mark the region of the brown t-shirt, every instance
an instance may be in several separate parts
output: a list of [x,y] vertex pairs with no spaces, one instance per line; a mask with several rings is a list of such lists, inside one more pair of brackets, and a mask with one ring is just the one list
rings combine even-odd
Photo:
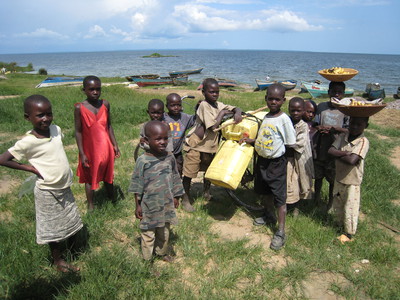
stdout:
[[[196,120],[195,124],[186,137],[184,146],[182,150],[188,151],[191,149],[201,152],[210,153],[216,153],[218,149],[218,136],[219,132],[215,132],[210,128],[215,125],[217,117],[220,111],[225,110],[231,111],[235,109],[235,106],[226,105],[220,102],[216,102],[216,107],[212,106],[206,101],[202,101],[199,106],[196,112]],[[199,142],[198,138],[193,138],[194,133],[197,128],[204,125],[205,129],[204,137]]]
[[362,181],[363,177],[364,169],[364,160],[369,149],[369,141],[363,134],[351,142],[348,141],[348,133],[341,133],[332,145],[335,148],[342,151],[348,151],[361,157],[360,161],[355,165],[351,165],[344,162],[339,159],[336,159],[336,181],[337,181],[343,184],[356,185],[360,185]]

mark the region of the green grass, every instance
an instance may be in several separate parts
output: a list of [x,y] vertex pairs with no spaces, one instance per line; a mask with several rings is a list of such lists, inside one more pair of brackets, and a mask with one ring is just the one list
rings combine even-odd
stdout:
[[[398,236],[377,225],[381,221],[400,229],[400,208],[392,200],[400,198],[400,172],[388,161],[389,153],[400,144],[399,134],[392,129],[371,124],[367,136],[370,141],[370,149],[365,164],[365,174],[362,189],[361,219],[355,241],[345,246],[335,241],[338,232],[332,221],[309,203],[304,203],[299,218],[287,217],[288,244],[278,253],[271,250],[261,242],[253,242],[254,237],[270,238],[272,231],[269,227],[249,227],[249,234],[232,240],[214,228],[218,225],[229,224],[236,220],[240,224],[233,228],[233,232],[252,222],[252,215],[234,204],[222,190],[214,188],[217,201],[206,203],[200,196],[195,203],[196,213],[188,214],[179,209],[179,224],[172,229],[171,245],[176,255],[175,263],[167,265],[158,260],[152,265],[142,260],[138,240],[140,231],[134,215],[134,199],[127,191],[134,165],[133,152],[138,135],[139,124],[147,120],[146,108],[148,100],[155,98],[165,99],[157,90],[147,89],[146,93],[116,85],[103,87],[102,96],[111,102],[112,123],[122,154],[115,164],[115,184],[122,191],[115,206],[106,200],[103,188],[95,193],[99,208],[87,215],[84,188],[75,177],[72,188],[87,231],[81,234],[79,253],[68,253],[68,257],[81,268],[80,274],[59,274],[51,266],[49,247],[35,243],[35,216],[33,195],[17,198],[19,186],[29,174],[0,167],[0,178],[6,178],[15,184],[10,193],[0,195],[0,299],[241,299],[304,299],[307,279],[326,275],[345,280],[347,284],[337,281],[327,282],[329,290],[347,299],[396,299],[400,293],[400,256]],[[49,98],[53,104],[54,122],[62,128],[65,135],[64,143],[71,166],[75,173],[78,157],[74,139],[73,116],[73,104],[83,100],[84,96],[79,87],[33,88],[46,76],[17,74],[10,74],[8,80],[0,81],[0,95],[18,94],[18,98],[2,99],[0,109],[0,153],[4,152],[31,127],[23,118],[22,103],[24,98],[34,93],[40,93]],[[244,110],[253,110],[264,105],[264,92],[222,91],[220,98],[222,102],[239,106]],[[255,195],[247,190],[239,190],[239,195],[254,203]],[[120,78],[104,78],[103,82],[118,82]],[[323,197],[327,198],[327,186],[323,187]],[[195,194],[202,189],[197,185],[193,189]],[[378,134],[388,136],[385,140],[379,139]],[[369,259],[369,264],[361,264],[362,259]],[[196,82],[190,86],[195,94]]]

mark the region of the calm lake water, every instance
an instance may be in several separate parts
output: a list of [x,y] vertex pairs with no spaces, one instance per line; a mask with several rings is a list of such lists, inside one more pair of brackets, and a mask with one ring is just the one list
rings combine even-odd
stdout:
[[[400,83],[400,55],[356,54],[284,51],[222,50],[148,50],[146,51],[128,51],[65,53],[25,54],[0,54],[0,61],[7,62],[16,62],[22,66],[32,63],[35,69],[44,68],[52,75],[76,75],[80,76],[93,75],[109,77],[114,76],[124,77],[128,75],[151,73],[167,75],[169,71],[192,69],[203,67],[204,69],[201,74],[189,76],[191,80],[200,82],[203,78],[215,76],[237,80],[239,82],[249,84],[255,87],[255,78],[264,79],[268,75],[275,80],[295,79],[299,81],[311,81],[317,79],[328,82],[316,72],[321,69],[337,66],[354,68],[359,70],[359,74],[347,82],[346,85],[357,90],[364,90],[367,83],[378,82],[386,90],[387,96],[395,93]],[[150,54],[157,51],[163,55],[174,55],[177,57],[147,58],[141,57]]]

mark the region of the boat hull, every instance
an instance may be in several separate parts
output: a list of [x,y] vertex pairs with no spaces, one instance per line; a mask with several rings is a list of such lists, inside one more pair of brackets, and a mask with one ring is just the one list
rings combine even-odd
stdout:
[[[329,86],[324,84],[311,83],[307,82],[302,82],[302,85],[306,91],[310,94],[312,98],[315,98],[323,96],[328,96],[328,94]],[[354,93],[354,89],[348,88],[346,88],[345,93],[345,95],[353,95]]]
[[179,71],[175,71],[169,72],[169,75],[172,76],[186,75],[195,74],[202,73],[200,72],[204,69],[202,68],[197,68],[199,69],[185,70]]
[[171,84],[176,85],[183,85],[187,84],[188,80],[188,76],[171,77],[167,76],[169,77],[160,77],[155,79],[143,78],[132,78],[132,81],[136,83],[139,87],[151,86],[158,85],[167,85]]
[[56,86],[75,85],[81,85],[83,82],[84,77],[48,77],[43,81],[36,86],[36,88],[51,87]]
[[157,74],[144,74],[140,75],[136,75],[126,76],[125,78],[129,81],[133,81],[133,78],[137,78],[150,79],[155,79],[161,77]]

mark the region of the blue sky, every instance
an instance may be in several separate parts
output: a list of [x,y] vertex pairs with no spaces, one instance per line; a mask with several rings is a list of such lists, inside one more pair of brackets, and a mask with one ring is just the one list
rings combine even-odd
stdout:
[[253,0],[71,0],[64,1],[44,0],[12,0],[2,1],[0,25],[0,54],[15,53],[127,50],[154,49],[247,49],[361,53],[400,54],[400,0],[299,0],[295,1],[277,0],[273,1]]

